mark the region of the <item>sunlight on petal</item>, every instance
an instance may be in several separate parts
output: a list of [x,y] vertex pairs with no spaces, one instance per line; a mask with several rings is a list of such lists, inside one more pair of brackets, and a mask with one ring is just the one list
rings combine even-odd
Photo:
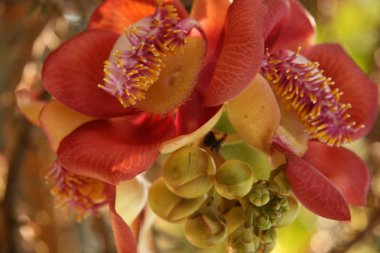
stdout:
[[122,218],[127,224],[131,226],[133,222],[138,216],[145,206],[147,201],[147,198],[149,182],[141,175],[139,175],[132,179],[127,181],[120,182],[116,187],[115,210]]
[[57,150],[60,142],[65,137],[82,124],[95,119],[91,117],[73,110],[56,100],[52,100],[43,107],[39,118],[41,125],[47,136],[52,149],[55,151]]
[[281,113],[281,118],[280,125],[276,132],[277,135],[281,140],[284,143],[292,150],[292,152],[299,156],[301,156],[307,151],[308,136],[305,130],[303,125],[299,119],[295,111],[286,104],[286,101],[284,104],[279,98],[278,103]]
[[231,123],[235,129],[248,144],[260,150],[268,153],[271,146],[273,137],[280,123],[280,110],[275,97],[268,83],[261,75],[257,75],[249,87],[241,94],[227,104],[228,114]]

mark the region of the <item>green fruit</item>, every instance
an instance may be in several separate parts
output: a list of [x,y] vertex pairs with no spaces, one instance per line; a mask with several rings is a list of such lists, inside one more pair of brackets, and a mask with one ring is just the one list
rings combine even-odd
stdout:
[[163,167],[163,177],[168,188],[177,195],[186,198],[196,198],[201,196],[208,192],[214,184],[214,177],[216,170],[214,162],[211,156],[204,150],[198,147],[192,146],[186,146],[172,153],[167,160]]
[[161,178],[153,183],[149,190],[148,198],[148,202],[153,211],[160,217],[168,221],[173,222],[177,222],[183,220],[191,215],[199,209],[206,199],[206,195],[197,198],[189,199],[182,198],[172,193],[166,186],[163,179]]
[[251,189],[254,182],[253,172],[250,166],[245,162],[237,160],[230,160],[223,163],[218,169],[215,178],[215,186],[218,193],[225,198],[230,199],[238,199],[243,197],[248,194]]
[[185,236],[190,243],[197,247],[202,248],[209,248],[217,245],[223,243],[227,236],[227,227],[225,223],[221,219],[214,217],[208,215],[202,214],[194,217],[188,218],[185,224]]

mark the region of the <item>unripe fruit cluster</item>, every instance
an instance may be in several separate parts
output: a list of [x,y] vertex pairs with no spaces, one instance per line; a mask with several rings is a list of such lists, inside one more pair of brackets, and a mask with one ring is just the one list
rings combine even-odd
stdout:
[[289,191],[283,189],[281,179],[281,171],[277,170],[268,181],[256,179],[252,169],[246,162],[238,160],[228,160],[216,168],[213,158],[207,151],[195,146],[190,146],[179,149],[170,155],[163,167],[162,177],[155,181],[149,191],[148,201],[153,211],[160,217],[170,222],[178,222],[185,221],[185,236],[190,243],[199,248],[209,248],[223,243],[230,248],[230,252],[240,253],[269,252],[274,246],[276,234],[275,227],[291,223],[297,217],[299,205],[297,201],[289,195]]

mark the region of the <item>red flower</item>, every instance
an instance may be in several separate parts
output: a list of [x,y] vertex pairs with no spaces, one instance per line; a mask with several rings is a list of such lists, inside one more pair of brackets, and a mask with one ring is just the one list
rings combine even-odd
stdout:
[[365,205],[369,182],[369,173],[365,164],[357,155],[340,145],[360,138],[367,134],[375,121],[377,104],[377,87],[356,65],[338,44],[311,45],[315,34],[314,22],[304,8],[295,0],[283,1],[268,1],[268,7],[273,2],[270,16],[265,23],[265,45],[267,52],[262,61],[260,73],[263,77],[257,77],[250,87],[242,94],[229,103],[229,116],[238,133],[244,138],[246,142],[259,149],[268,152],[274,147],[286,157],[285,173],[294,193],[303,205],[320,216],[338,220],[350,220],[348,204]]
[[[198,21],[199,25],[189,18],[178,0],[166,1],[158,7],[156,0],[107,0],[97,8],[91,17],[86,31],[69,40],[49,55],[45,62],[42,76],[45,87],[55,99],[44,105],[39,116],[39,121],[56,153],[61,170],[56,174],[97,179],[111,186],[107,192],[115,236],[119,252],[136,252],[135,243],[130,229],[115,210],[115,187],[119,182],[133,178],[150,167],[161,151],[171,151],[208,131],[219,117],[221,105],[237,96],[245,89],[243,94],[229,103],[229,109],[238,132],[252,145],[266,151],[270,150],[274,133],[281,140],[272,145],[288,157],[286,174],[297,197],[308,207],[319,214],[329,218],[347,219],[347,202],[361,205],[368,186],[368,173],[365,165],[346,149],[311,143],[303,160],[294,154],[302,155],[306,149],[304,140],[308,139],[298,127],[303,130],[308,120],[293,120],[302,114],[302,110],[291,113],[282,111],[280,125],[280,110],[276,99],[270,87],[274,89],[275,79],[268,78],[272,85],[260,77],[253,79],[259,71],[265,75],[264,64],[268,63],[273,71],[279,70],[272,61],[299,56],[288,51],[277,52],[284,49],[295,51],[300,46],[306,48],[301,53],[312,61],[318,61],[326,76],[332,77],[338,88],[345,93],[336,105],[351,103],[352,108],[344,108],[359,127],[340,140],[334,133],[332,137],[339,140],[331,144],[337,144],[348,138],[356,139],[367,133],[374,120],[376,99],[375,86],[362,74],[339,46],[334,45],[310,46],[314,35],[314,27],[311,19],[301,5],[295,0],[235,0],[231,5],[229,0],[195,0],[190,17]],[[312,153],[318,151],[321,156],[327,148],[346,157],[340,164],[344,169],[333,171],[331,164],[336,163],[338,158],[325,162],[312,160]],[[23,89],[17,92],[20,108],[36,116],[42,104],[28,103],[34,101]],[[193,26],[207,39],[207,51],[205,57],[196,57],[203,54],[202,41]],[[94,186],[93,181],[82,179],[90,188]],[[347,182],[357,187],[358,191],[354,192]],[[315,135],[314,139],[322,141],[324,136]],[[240,102],[245,94],[249,94],[247,101]],[[364,180],[352,181],[353,176],[358,176]],[[346,161],[353,161],[359,166],[352,166]],[[303,191],[308,183],[311,191]],[[191,43],[183,44],[186,36]],[[360,90],[354,86],[360,82]],[[293,132],[301,136],[295,139]],[[90,201],[98,204],[98,198]],[[177,8],[177,13],[168,2]],[[332,193],[325,199],[325,193]],[[290,64],[298,63],[290,59]],[[70,194],[74,191],[61,191]]]
[[[259,69],[264,47],[263,28],[265,6],[260,2],[245,0],[236,1],[232,4],[227,0],[199,0],[194,2],[190,20],[178,0],[166,1],[146,0],[108,0],[99,6],[91,17],[86,31],[67,41],[49,55],[45,62],[42,77],[45,88],[55,99],[44,105],[34,99],[28,91],[22,88],[17,91],[19,107],[34,122],[43,128],[53,149],[57,154],[57,162],[50,177],[55,188],[55,194],[63,194],[59,200],[66,205],[79,205],[83,212],[81,200],[91,203],[103,203],[104,194],[108,195],[117,245],[120,252],[135,252],[135,245],[129,228],[115,211],[114,185],[134,177],[151,166],[161,151],[168,152],[190,142],[196,137],[201,137],[214,125],[220,114],[220,108],[223,103],[240,93],[248,85]],[[202,41],[199,36],[199,32],[207,39],[207,52],[204,58],[196,56],[203,54]],[[85,187],[86,190],[75,191],[66,187]],[[189,43],[184,43],[184,37],[188,37]],[[76,201],[64,201],[72,197]],[[103,182],[98,190],[98,181]],[[191,29],[198,28],[198,34]],[[90,191],[87,200],[86,189]]]

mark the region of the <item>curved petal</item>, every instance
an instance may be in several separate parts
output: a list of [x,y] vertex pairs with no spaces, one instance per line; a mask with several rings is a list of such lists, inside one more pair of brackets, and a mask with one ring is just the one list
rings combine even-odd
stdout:
[[[157,0],[109,0],[103,2],[94,12],[91,16],[88,24],[87,29],[100,29],[113,32],[119,34],[123,33],[124,29],[137,21],[154,13],[154,12],[157,7]],[[170,2],[174,4],[178,10],[181,17],[186,17],[187,15],[185,10],[179,0],[167,0],[163,2]]]
[[290,8],[290,5],[289,0],[268,0],[264,1],[266,9],[266,13],[264,21],[264,38],[267,38],[270,33],[272,33],[272,36],[277,33],[279,32],[279,27],[282,21],[288,16]]
[[46,102],[40,100],[35,96],[34,95],[31,89],[33,89],[28,85],[24,86],[18,86],[16,89],[15,94],[17,106],[20,111],[29,121],[38,126],[40,126],[40,123],[38,119],[40,113]]
[[313,18],[303,6],[296,0],[289,0],[290,6],[290,10],[286,18],[281,21],[273,30],[268,36],[265,43],[266,47],[270,48],[271,51],[275,51],[281,49],[287,49],[291,50],[296,51],[298,47],[307,47],[315,42],[316,34],[316,26],[315,22]]
[[207,36],[207,59],[214,55],[218,44],[219,39],[222,33],[228,8],[230,5],[230,0],[195,0],[192,6],[191,14],[190,16],[198,21],[201,25]]
[[280,121],[280,110],[272,90],[266,80],[261,75],[257,75],[256,77],[249,87],[241,94],[232,100],[227,104],[228,116],[232,125],[238,134],[244,139],[246,143],[264,152],[269,153],[274,134],[278,128]]
[[46,104],[43,108],[39,117],[39,119],[41,126],[48,138],[48,142],[53,150],[56,151],[62,139],[72,132],[75,129],[81,125],[89,121],[94,120],[94,118],[80,113],[67,107],[63,104],[56,100],[52,100]]
[[208,131],[210,131],[217,122],[221,115],[222,111],[220,106],[216,107],[204,107],[202,104],[202,97],[197,90],[194,90],[189,100],[182,106],[178,108],[175,122],[176,128],[176,137],[166,141],[161,145],[160,149],[161,153],[169,153],[174,151],[198,139],[203,137]]
[[[203,118],[209,119],[207,121],[201,120],[203,121],[195,122],[198,118],[194,117],[194,111],[187,110],[191,106],[181,109],[179,115],[180,119],[177,126],[183,126],[189,123],[188,127],[192,127],[189,129],[179,129],[179,133],[178,136],[163,143],[160,148],[160,152],[165,154],[170,153],[205,136],[215,125],[218,121],[221,115],[222,115],[223,109],[218,107],[220,109],[215,112],[216,108],[201,108],[201,110],[196,110],[200,116],[199,120]],[[193,124],[197,126],[195,130],[189,131],[190,129],[194,128],[191,123],[194,122]]]
[[285,143],[289,149],[296,155],[301,156],[306,153],[309,137],[306,131],[295,110],[289,106],[287,102],[281,97],[276,96],[280,110],[281,115],[281,119],[280,124],[276,132],[277,136],[281,139],[282,143]]
[[177,131],[176,134],[177,136],[181,135],[185,135],[191,133],[195,131],[202,126],[218,113],[220,106],[212,107],[204,107],[202,104],[202,97],[198,90],[194,90],[189,99],[185,104],[178,108],[175,122]]
[[103,75],[104,62],[108,57],[113,45],[117,38],[115,34],[98,30],[84,32],[63,44],[49,55],[45,62],[42,74],[42,78],[45,88],[59,101],[75,110],[85,114],[97,117],[112,116],[126,115],[129,111],[123,108],[117,99],[96,86],[103,82]]
[[170,117],[165,117],[159,116],[153,117],[149,117],[145,114],[141,114],[137,116],[129,116],[107,120],[100,120],[88,122],[77,129],[62,140],[57,152],[58,157],[62,164],[69,170],[75,173],[86,176],[96,178],[107,183],[116,184],[122,180],[127,180],[148,169],[153,164],[159,153],[159,147],[162,142],[174,136],[175,132],[173,121]]
[[307,208],[318,215],[326,218],[343,221],[350,220],[350,214],[348,206],[345,199],[338,189],[334,186],[332,182],[319,171],[306,161],[290,152],[280,144],[278,142],[274,142],[274,147],[286,156],[286,161],[285,174],[297,199]]
[[348,55],[340,45],[336,44],[321,44],[323,45],[314,46],[306,50],[303,54],[309,59],[320,63],[320,69],[324,70],[325,75],[332,78],[335,83],[335,86],[344,94],[340,97],[340,101],[344,103],[350,103],[352,107],[347,111],[351,116],[350,120],[354,121],[359,125],[363,124],[364,128],[361,129],[352,136],[353,139],[357,139],[367,134],[373,125],[377,114],[377,105],[378,93],[376,84],[365,75]]
[[349,204],[358,205],[366,205],[366,197],[369,187],[370,180],[369,171],[365,163],[353,152],[345,148],[330,147],[318,142],[309,142],[307,153],[306,153],[303,158],[305,160],[329,179],[341,192]]
[[137,247],[135,238],[132,231],[129,227],[115,210],[115,187],[110,186],[108,192],[109,198],[110,218],[112,226],[112,229],[116,247],[118,253],[137,253]]
[[262,61],[264,53],[263,22],[264,22],[265,10],[262,1],[240,0],[242,1],[234,1],[230,6],[227,15],[224,43],[212,77],[210,85],[205,92],[205,105],[210,106],[214,106],[222,104],[239,94],[248,86],[256,74]]
[[149,183],[143,176],[139,175],[132,179],[121,182],[116,186],[115,210],[126,223],[131,226],[133,222],[143,210],[147,202],[148,191]]

